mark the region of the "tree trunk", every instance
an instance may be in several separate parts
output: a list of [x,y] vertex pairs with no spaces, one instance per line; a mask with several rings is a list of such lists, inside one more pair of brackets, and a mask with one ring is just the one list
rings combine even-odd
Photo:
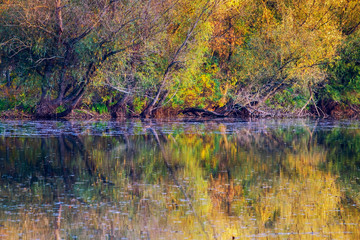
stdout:
[[6,77],[6,81],[7,83],[6,85],[9,89],[11,85],[11,78],[10,71],[8,68],[5,73]]
[[[71,80],[67,79],[66,74],[67,69],[66,64],[63,65],[63,69],[61,69],[59,83],[57,91],[58,91],[57,98],[52,100],[49,95],[47,87],[43,85],[42,90],[42,95],[40,100],[36,107],[35,112],[35,116],[38,118],[44,118],[48,119],[55,118],[61,118],[69,115],[79,102],[84,94],[86,88],[89,83],[91,78],[95,75],[96,69],[95,63],[91,62],[88,66],[87,70],[81,81]],[[45,72],[43,76],[45,84],[47,79],[54,75],[53,68],[50,63],[45,68]],[[61,112],[57,113],[58,107],[62,106],[65,109]]]
[[[64,98],[59,98],[52,100],[47,96],[41,99],[39,103],[37,105],[35,111],[35,116],[38,118],[52,119],[53,118],[60,118],[65,117],[70,114],[75,107],[76,107],[83,95],[85,91],[85,85],[81,87],[80,87]],[[65,109],[61,112],[57,113],[58,107],[60,107],[61,106]]]
[[152,116],[154,107],[156,103],[157,103],[161,93],[165,85],[168,72],[170,68],[169,66],[164,75],[164,76],[163,80],[157,92],[155,97],[151,103],[146,107],[140,115],[143,118],[148,118]]
[[[51,100],[47,98],[45,98],[45,99],[39,102],[36,107],[35,111],[35,115],[37,118],[48,119],[61,118],[65,117],[71,113],[72,111],[76,106],[78,102],[79,101],[74,101],[73,103],[63,104],[65,105],[59,104],[61,103],[56,100]],[[64,107],[65,110],[62,111],[57,113],[57,111],[60,106]],[[80,100],[80,99],[81,98],[77,99]]]
[[110,112],[111,113],[111,117],[115,119],[121,119],[125,118],[128,114],[127,113],[126,105],[130,98],[130,96],[131,95],[127,94],[121,98],[116,104],[111,107]]
[[37,105],[35,111],[35,116],[38,118],[53,118],[54,115],[56,115],[56,111],[60,104],[55,101],[51,100],[47,97],[44,97]]

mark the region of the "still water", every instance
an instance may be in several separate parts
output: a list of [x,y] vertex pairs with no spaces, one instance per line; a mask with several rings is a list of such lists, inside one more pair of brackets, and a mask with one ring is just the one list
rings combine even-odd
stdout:
[[122,122],[0,121],[0,239],[230,239],[360,239],[360,122],[346,121],[284,120],[265,120],[252,122],[230,121],[177,122],[173,121],[139,121]]

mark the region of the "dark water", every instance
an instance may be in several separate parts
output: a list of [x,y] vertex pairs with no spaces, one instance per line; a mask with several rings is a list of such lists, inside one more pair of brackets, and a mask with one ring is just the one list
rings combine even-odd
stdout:
[[343,121],[339,122],[304,120],[269,120],[253,122],[224,122],[216,121],[194,122],[143,122],[139,121],[119,122],[59,122],[55,121],[17,122],[12,121],[0,122],[0,239],[360,239],[360,179],[360,122]]

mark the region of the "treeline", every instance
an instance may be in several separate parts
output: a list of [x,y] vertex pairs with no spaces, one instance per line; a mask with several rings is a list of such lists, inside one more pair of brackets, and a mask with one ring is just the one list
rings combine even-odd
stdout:
[[340,110],[350,115],[360,113],[360,2],[356,0],[136,0],[2,0],[0,6],[0,110],[18,109],[42,118],[65,117],[75,108],[96,111],[100,113],[110,113],[115,117],[129,117],[134,116],[149,117],[158,116],[167,112],[175,113],[187,109],[205,109],[225,116],[231,111],[242,109],[274,109],[300,115],[309,112],[321,116],[338,114]]

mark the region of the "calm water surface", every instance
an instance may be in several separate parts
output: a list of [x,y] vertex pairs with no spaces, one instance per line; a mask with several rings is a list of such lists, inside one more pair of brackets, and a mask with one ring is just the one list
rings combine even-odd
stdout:
[[252,122],[230,121],[179,122],[173,121],[155,122],[157,121],[138,121],[118,122],[0,121],[0,239],[320,239],[360,239],[360,122],[342,121],[288,120],[268,120]]

